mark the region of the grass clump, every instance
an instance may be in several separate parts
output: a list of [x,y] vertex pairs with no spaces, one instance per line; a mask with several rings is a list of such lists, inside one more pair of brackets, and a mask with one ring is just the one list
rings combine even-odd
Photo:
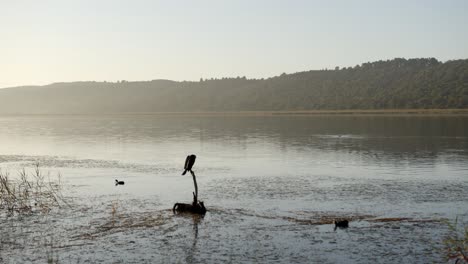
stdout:
[[36,164],[33,172],[28,174],[24,168],[18,173],[18,177],[11,178],[9,172],[0,170],[0,211],[4,210],[10,214],[29,214],[38,211],[43,213],[48,212],[54,207],[60,207],[61,205],[66,203],[61,194],[62,186],[60,173],[58,175],[56,181],[51,181],[49,174],[43,174],[40,169],[38,164]]
[[468,263],[468,227],[466,226],[461,227],[461,226],[458,222],[457,218],[454,223],[447,222],[449,230],[448,236],[444,239],[444,246],[446,253],[447,260],[454,261],[459,264]]

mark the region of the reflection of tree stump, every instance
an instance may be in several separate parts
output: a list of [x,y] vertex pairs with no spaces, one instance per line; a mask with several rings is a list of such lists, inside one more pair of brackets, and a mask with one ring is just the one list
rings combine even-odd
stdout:
[[195,155],[189,155],[186,159],[184,169],[184,173],[183,171],[182,175],[185,175],[188,170],[191,174],[194,182],[195,191],[193,194],[193,200],[192,204],[180,203],[176,203],[173,207],[173,212],[176,213],[176,212],[181,213],[183,212],[199,214],[205,214],[207,210],[206,209],[203,202],[202,201],[198,201],[198,188],[195,174],[192,170],[192,166],[194,165],[196,157]]

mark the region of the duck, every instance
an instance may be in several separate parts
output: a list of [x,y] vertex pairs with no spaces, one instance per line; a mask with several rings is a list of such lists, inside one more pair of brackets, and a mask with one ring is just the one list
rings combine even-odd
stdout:
[[118,185],[123,185],[126,183],[124,181],[120,181],[116,179],[115,178],[115,183],[116,187]]
[[335,230],[338,228],[348,228],[349,226],[349,221],[347,220],[336,220],[333,222],[335,225],[334,231]]

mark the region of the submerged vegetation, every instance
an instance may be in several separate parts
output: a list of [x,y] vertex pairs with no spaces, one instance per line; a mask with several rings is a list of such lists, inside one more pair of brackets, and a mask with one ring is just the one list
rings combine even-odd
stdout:
[[0,213],[3,209],[9,214],[29,214],[35,212],[41,212],[45,213],[50,211],[54,207],[59,207],[66,202],[61,193],[62,188],[61,177],[59,173],[55,182],[51,180],[50,174],[43,174],[40,169],[37,163],[32,173],[28,173],[24,168],[18,173],[18,177],[11,177],[7,171],[0,170]]
[[[289,211],[287,215],[270,211],[266,212],[237,208],[213,207],[205,223],[202,216],[173,214],[166,204],[152,204],[153,200],[132,199],[120,200],[120,196],[109,196],[105,198],[84,200],[62,210],[55,210],[50,213],[51,209],[67,204],[62,194],[63,185],[60,180],[60,174],[54,181],[36,165],[32,170],[22,169],[15,178],[5,171],[0,171],[0,218],[3,222],[0,228],[0,262],[12,260],[16,262],[45,262],[49,263],[70,262],[94,262],[101,259],[123,259],[127,257],[134,262],[140,262],[148,258],[172,260],[187,255],[188,262],[193,262],[193,255],[204,259],[206,252],[196,246],[199,240],[216,249],[220,240],[231,239],[231,234],[239,231],[231,224],[240,220],[252,224],[254,236],[250,236],[250,232],[240,232],[238,241],[248,241],[260,237],[256,243],[266,243],[265,256],[277,246],[278,240],[270,239],[275,235],[265,234],[266,239],[257,234],[264,233],[265,228],[287,234],[293,234],[291,238],[304,240],[303,246],[311,244],[327,252],[334,252],[338,246],[344,250],[357,245],[356,241],[368,240],[375,244],[378,253],[367,254],[367,250],[359,251],[359,260],[378,260],[379,249],[390,248],[390,260],[405,260],[409,258],[440,259],[444,257],[456,263],[467,263],[467,254],[468,228],[461,236],[458,222],[449,225],[449,235],[443,240],[445,230],[443,220],[430,218],[426,219],[389,217],[385,218],[361,213],[318,211]],[[136,253],[125,257],[113,251],[117,248]],[[305,253],[292,262],[307,262],[311,256]],[[344,218],[348,220],[336,223],[335,230],[332,225],[334,220]],[[405,243],[413,245],[409,251],[401,249]],[[336,233],[337,227],[348,227],[348,221],[352,222],[347,229]],[[437,241],[438,246],[431,250],[429,241]],[[205,238],[215,237],[214,244],[208,244],[213,240]],[[223,261],[225,256],[214,255]],[[342,239],[344,235],[351,239]],[[196,179],[189,165],[189,170]],[[207,254],[211,257],[212,251]]]
[[[36,166],[32,173],[22,170],[14,180],[7,172],[0,172],[1,188],[1,208],[18,217],[8,217],[1,215],[5,221],[0,230],[4,235],[0,236],[0,262],[11,260],[54,263],[65,262],[93,262],[100,259],[117,258],[126,259],[120,255],[110,255],[116,246],[132,252],[134,250],[159,248],[150,254],[139,251],[133,255],[129,255],[130,260],[138,258],[139,262],[146,258],[174,260],[173,258],[193,254],[207,254],[203,250],[196,248],[198,239],[202,240],[214,232],[217,239],[229,239],[233,221],[241,220],[268,226],[272,229],[302,234],[300,240],[322,244],[328,244],[319,241],[331,241],[334,245],[346,246],[353,245],[355,240],[366,239],[374,240],[376,244],[390,247],[395,254],[407,254],[397,250],[397,244],[411,241],[419,235],[408,236],[406,232],[415,232],[427,238],[438,237],[440,221],[432,219],[392,218],[375,218],[376,216],[361,214],[335,213],[308,211],[298,211],[289,216],[244,209],[213,208],[207,223],[203,223],[201,216],[185,215],[174,215],[170,209],[159,209],[154,205],[144,208],[152,202],[137,199],[122,201],[112,195],[112,200],[100,200],[90,206],[90,201],[48,214],[32,214],[35,210],[47,212],[55,206],[60,206],[65,203],[61,194],[62,186],[60,179],[53,181]],[[455,235],[444,241],[450,259],[463,259],[466,255],[466,233],[464,240]],[[347,233],[332,233],[332,220],[345,217],[354,221]],[[424,243],[416,247],[418,253],[428,249],[430,259],[440,257],[441,250],[430,252],[428,245]],[[352,237],[351,244],[341,244],[340,238],[342,234]],[[268,246],[276,246],[271,239],[257,243],[264,243]],[[306,254],[299,257],[297,262],[303,262],[310,257]],[[361,259],[370,259],[374,256],[364,254]],[[33,217],[22,217],[26,213]],[[95,251],[97,244],[101,250]]]

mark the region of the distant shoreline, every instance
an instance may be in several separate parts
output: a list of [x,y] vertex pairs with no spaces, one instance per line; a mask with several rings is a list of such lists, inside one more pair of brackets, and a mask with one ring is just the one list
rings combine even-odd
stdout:
[[286,111],[240,111],[218,112],[201,111],[195,112],[141,112],[109,113],[86,113],[64,114],[0,114],[0,116],[6,117],[11,116],[126,116],[142,116],[147,115],[170,116],[305,116],[328,115],[340,115],[344,116],[349,115],[421,115],[425,116],[432,115],[450,115],[457,116],[455,115],[468,116],[468,109],[383,109],[379,110],[308,110]]

